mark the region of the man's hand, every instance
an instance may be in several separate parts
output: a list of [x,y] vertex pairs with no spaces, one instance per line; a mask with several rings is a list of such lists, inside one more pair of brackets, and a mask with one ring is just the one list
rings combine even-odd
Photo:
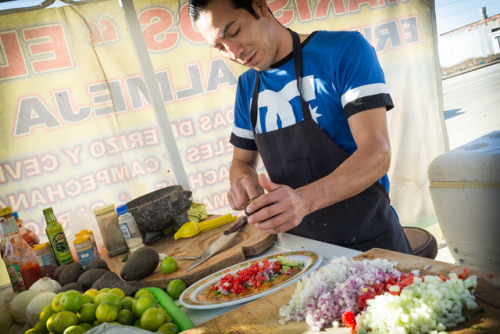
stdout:
[[309,214],[309,201],[299,190],[295,190],[285,185],[279,185],[272,182],[262,173],[259,177],[260,186],[268,192],[254,200],[246,208],[247,212],[252,214],[248,219],[248,224],[255,224],[256,227],[270,234],[274,234],[287,231],[299,225],[305,215]]
[[230,189],[227,194],[227,197],[232,209],[235,210],[243,210],[249,201],[251,199],[261,195],[265,192],[255,177],[246,176],[241,179],[233,183]]

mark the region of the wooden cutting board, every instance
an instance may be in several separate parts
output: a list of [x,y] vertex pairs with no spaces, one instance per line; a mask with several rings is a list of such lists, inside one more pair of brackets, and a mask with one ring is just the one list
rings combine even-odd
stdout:
[[[283,305],[287,304],[294,292],[296,283],[281,290],[246,304],[240,307],[183,332],[183,334],[200,334],[223,333],[227,334],[246,333],[271,333],[275,334],[304,333],[319,333],[314,331],[304,322],[289,322],[285,325],[280,324],[279,308]],[[469,274],[477,276],[478,282],[476,301],[479,309],[484,309],[484,313],[480,314],[469,311],[470,319],[456,327],[449,333],[466,333],[485,334],[500,333],[500,272],[490,277],[489,273],[469,268]],[[357,260],[383,258],[398,262],[398,270],[408,272],[414,269],[419,269],[423,275],[441,275],[448,276],[450,272],[463,273],[464,267],[459,266],[415,256],[379,249],[374,249],[354,257]],[[348,328],[328,328],[321,332],[332,333],[352,333]],[[481,330],[472,329],[471,326],[480,326]],[[423,270],[427,266],[432,266],[427,270]]]
[[[239,231],[237,235],[225,249],[212,257],[197,267],[188,272],[184,271],[192,264],[193,260],[177,259],[179,267],[175,272],[168,274],[164,274],[161,270],[159,266],[153,274],[142,281],[153,287],[157,287],[165,289],[168,283],[173,279],[182,279],[188,286],[205,277],[213,273],[232,265],[242,262],[250,256],[257,255],[271,247],[278,235],[270,235],[246,223]],[[218,239],[227,228],[238,221],[209,230],[204,231],[195,236],[189,238],[174,240],[173,235],[169,235],[161,240],[149,245],[153,247],[160,253],[166,254],[170,256],[199,256],[214,242]],[[107,262],[110,269],[119,275],[124,264],[122,260],[126,254],[124,254],[113,257],[104,256],[100,257]]]

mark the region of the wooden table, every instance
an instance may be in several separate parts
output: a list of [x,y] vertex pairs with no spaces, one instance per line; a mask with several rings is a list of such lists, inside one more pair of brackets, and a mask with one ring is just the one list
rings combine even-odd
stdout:
[[[296,285],[294,284],[267,296],[251,302],[181,333],[186,334],[202,334],[223,333],[227,334],[246,333],[271,333],[275,334],[304,333],[317,333],[309,328],[305,322],[289,322],[285,325],[280,324],[279,308],[283,305],[287,304],[295,289]],[[450,333],[466,333],[485,334],[500,333],[500,273],[493,274],[491,278],[489,273],[469,267],[469,274],[477,276],[478,282],[476,301],[479,309],[483,309],[485,313],[469,312],[471,318],[453,329]],[[464,272],[464,267],[438,261],[379,249],[374,249],[353,257],[357,260],[383,258],[398,262],[398,270],[408,272],[414,269],[419,269],[423,275],[441,275],[448,276],[451,271],[458,274]],[[349,329],[326,328],[325,333],[350,333]],[[473,326],[480,326],[481,330],[470,329]],[[423,269],[430,266],[428,270]]]

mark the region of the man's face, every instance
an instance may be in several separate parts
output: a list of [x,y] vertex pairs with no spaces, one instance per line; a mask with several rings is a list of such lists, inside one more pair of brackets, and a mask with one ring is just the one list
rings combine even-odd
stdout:
[[201,14],[199,18],[196,22],[198,28],[208,43],[213,47],[220,51],[223,56],[240,64],[259,70],[265,70],[279,59],[276,59],[278,44],[276,40],[272,35],[272,31],[270,23],[270,19],[274,20],[267,11],[267,6],[265,6],[265,0],[253,0],[253,6],[260,19],[257,19],[245,9],[234,9],[230,0],[212,0]]

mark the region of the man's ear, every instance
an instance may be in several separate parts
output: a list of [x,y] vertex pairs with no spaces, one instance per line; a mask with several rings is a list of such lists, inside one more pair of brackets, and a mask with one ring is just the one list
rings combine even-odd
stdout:
[[270,13],[266,0],[253,0],[252,4],[257,14],[261,17],[265,17],[269,15]]

